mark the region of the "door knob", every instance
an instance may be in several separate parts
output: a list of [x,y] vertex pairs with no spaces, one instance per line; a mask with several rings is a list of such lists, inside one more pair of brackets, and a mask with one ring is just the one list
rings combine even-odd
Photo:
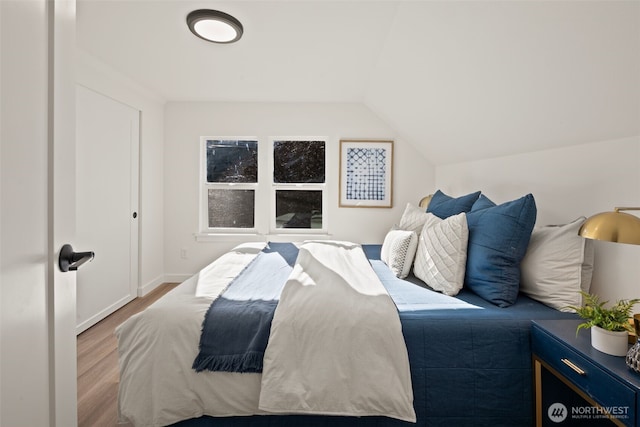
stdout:
[[94,256],[95,256],[94,252],[89,251],[87,252],[74,252],[72,246],[66,243],[61,249],[59,256],[59,267],[62,272],[75,271],[83,264],[89,261],[93,260]]

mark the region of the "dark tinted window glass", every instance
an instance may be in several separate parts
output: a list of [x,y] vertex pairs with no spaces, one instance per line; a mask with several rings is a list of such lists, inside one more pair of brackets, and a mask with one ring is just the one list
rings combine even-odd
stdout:
[[322,191],[281,190],[276,190],[276,224],[277,228],[305,228],[309,229],[316,228],[322,228]]
[[325,141],[274,141],[274,183],[325,183]]
[[208,189],[208,221],[209,227],[216,228],[222,227],[245,228],[254,228],[254,223],[255,201],[254,190],[228,190]]
[[206,140],[206,152],[207,182],[212,183],[224,183],[228,182],[247,183],[253,183],[257,182],[257,141],[239,140]]

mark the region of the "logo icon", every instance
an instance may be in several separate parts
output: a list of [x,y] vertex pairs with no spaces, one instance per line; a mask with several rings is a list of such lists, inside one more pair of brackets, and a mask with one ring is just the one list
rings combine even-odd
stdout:
[[560,423],[564,421],[567,417],[568,411],[565,405],[561,403],[554,403],[549,406],[547,414],[550,420],[555,423]]

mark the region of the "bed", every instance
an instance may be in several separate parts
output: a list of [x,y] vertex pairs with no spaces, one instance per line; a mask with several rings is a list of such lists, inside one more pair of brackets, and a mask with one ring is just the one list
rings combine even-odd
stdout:
[[[509,304],[500,305],[462,285],[454,297],[430,288],[412,272],[402,279],[385,256],[386,239],[384,245],[361,245],[370,266],[396,307],[407,359],[410,379],[410,397],[416,420],[398,415],[363,411],[364,416],[347,416],[328,411],[318,414],[281,410],[273,413],[260,407],[263,373],[194,371],[193,362],[198,357],[203,320],[212,302],[261,252],[266,243],[243,244],[228,252],[152,305],[117,328],[120,374],[118,404],[119,420],[139,426],[173,425],[182,427],[289,426],[528,426],[533,425],[533,395],[530,338],[531,320],[572,318],[575,314],[560,311],[518,292]],[[376,367],[371,376],[383,376],[387,369]],[[578,262],[578,271],[585,262],[582,257]],[[469,264],[465,257],[462,261],[463,268]]]

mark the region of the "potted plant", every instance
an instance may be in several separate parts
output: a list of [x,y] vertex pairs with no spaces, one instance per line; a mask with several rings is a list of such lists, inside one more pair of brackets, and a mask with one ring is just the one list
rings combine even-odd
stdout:
[[626,356],[628,349],[628,332],[633,332],[633,327],[629,320],[633,306],[640,301],[640,299],[620,300],[608,308],[604,306],[609,302],[607,301],[601,301],[597,295],[581,292],[583,296],[583,305],[580,307],[570,306],[581,317],[587,321],[578,325],[576,334],[582,329],[591,329],[591,338],[592,346],[598,350],[611,355],[620,356]]

